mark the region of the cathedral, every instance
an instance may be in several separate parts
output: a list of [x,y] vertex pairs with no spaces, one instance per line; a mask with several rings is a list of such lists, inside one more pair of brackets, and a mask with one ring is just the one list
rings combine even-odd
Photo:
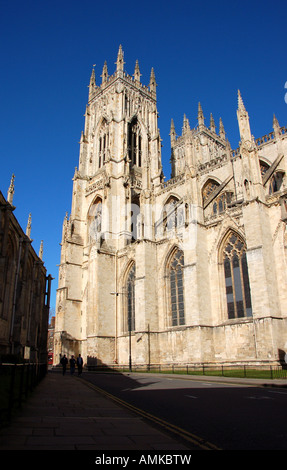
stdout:
[[171,365],[248,365],[279,364],[287,349],[287,128],[281,126],[273,115],[273,131],[262,137],[254,138],[251,132],[248,113],[240,93],[235,97],[240,138],[238,149],[231,149],[221,119],[217,131],[212,114],[207,125],[200,103],[198,107],[197,127],[191,128],[185,115],[181,135],[177,135],[172,119],[170,131],[171,153],[171,178],[165,181],[161,159],[161,138],[159,133],[155,74],[152,68],[148,86],[142,84],[138,60],[132,76],[127,74],[124,67],[124,54],[120,45],[113,75],[109,75],[106,62],[103,67],[100,84],[96,83],[95,70],[91,74],[84,129],[80,138],[79,164],[74,173],[71,213],[64,218],[62,234],[57,297],[54,351],[55,363],[59,363],[61,356],[82,355],[86,365]]

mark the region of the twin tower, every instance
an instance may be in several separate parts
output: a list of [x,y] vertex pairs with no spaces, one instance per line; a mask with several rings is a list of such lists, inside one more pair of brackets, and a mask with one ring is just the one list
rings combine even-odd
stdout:
[[221,119],[217,133],[212,115],[207,127],[200,104],[198,108],[198,126],[192,130],[185,116],[181,136],[177,136],[172,121],[170,130],[171,146],[171,179],[165,182],[161,159],[161,139],[159,134],[155,75],[152,68],[148,87],[142,84],[139,66],[136,61],[133,77],[124,70],[124,54],[120,45],[114,74],[109,76],[106,62],[103,67],[101,85],[97,85],[94,69],[90,78],[88,102],[85,115],[85,127],[80,140],[79,165],[74,174],[71,215],[64,218],[57,298],[54,352],[56,364],[64,353],[69,355],[81,353],[87,365],[136,364],[150,367],[154,364],[250,363],[266,361],[278,363],[278,352],[286,347],[286,273],[286,155],[287,145],[286,130],[273,118],[273,130],[267,138],[255,140],[250,131],[249,117],[239,92],[237,114],[240,136],[239,149],[231,150]]

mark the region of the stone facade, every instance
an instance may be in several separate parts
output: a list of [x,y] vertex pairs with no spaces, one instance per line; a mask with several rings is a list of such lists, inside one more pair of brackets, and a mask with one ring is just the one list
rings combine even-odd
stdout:
[[47,337],[50,297],[51,275],[47,276],[46,269],[42,260],[43,245],[41,244],[39,256],[35,253],[30,236],[31,230],[31,215],[29,218],[25,234],[14,214],[15,206],[13,206],[14,180],[13,175],[6,200],[0,191],[0,358],[5,361],[5,357],[12,356],[34,362],[47,363]]
[[200,103],[198,107],[198,126],[192,130],[185,116],[181,136],[177,135],[172,121],[170,130],[172,176],[165,182],[161,162],[161,141],[157,122],[156,83],[153,68],[148,88],[141,83],[139,66],[136,62],[133,78],[124,71],[123,51],[120,46],[114,74],[110,76],[104,64],[101,85],[96,85],[95,72],[91,75],[84,130],[81,137],[79,163],[74,176],[71,215],[64,218],[56,313],[55,342],[55,363],[62,354],[82,354],[86,363],[127,364],[131,359],[134,364],[174,364],[277,363],[287,348],[286,298],[287,192],[287,131],[273,118],[273,132],[255,141],[251,133],[248,114],[239,91],[237,115],[240,134],[239,149],[231,150],[221,119],[217,133],[212,115],[207,126]]

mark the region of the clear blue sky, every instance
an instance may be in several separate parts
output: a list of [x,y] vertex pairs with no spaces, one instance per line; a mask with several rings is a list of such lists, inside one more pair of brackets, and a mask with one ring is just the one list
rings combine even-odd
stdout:
[[157,83],[159,126],[163,143],[162,154],[165,176],[170,178],[170,122],[173,117],[177,133],[181,134],[183,115],[187,116],[193,128],[197,123],[197,107],[200,100],[208,125],[211,112],[218,127],[221,116],[232,148],[238,148],[239,136],[236,116],[238,88],[241,93],[250,118],[251,130],[255,138],[272,131],[273,113],[277,117],[281,126],[287,125],[287,105],[285,101],[287,74],[286,45],[287,1],[283,0],[265,1],[250,0],[186,1],[146,1],[50,0],[0,0],[0,61],[1,65],[0,86],[0,152],[1,158],[0,189],[6,198],[12,173],[15,174],[15,215],[24,229],[31,211],[33,247],[38,254],[41,239],[44,243],[44,260],[47,271],[54,277],[51,307],[55,308],[55,294],[57,286],[62,224],[66,211],[70,214],[74,168],[78,165],[80,135],[84,127],[84,114],[88,96],[88,86],[93,64],[95,64],[96,80],[100,83],[103,64],[107,61],[109,74],[113,74],[119,45],[123,47],[126,72],[133,75],[135,62],[138,58],[143,82],[148,86],[151,68],[154,67]]

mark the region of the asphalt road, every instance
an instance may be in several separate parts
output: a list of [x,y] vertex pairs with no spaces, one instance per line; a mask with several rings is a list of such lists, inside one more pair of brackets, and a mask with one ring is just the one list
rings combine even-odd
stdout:
[[287,450],[287,389],[275,388],[266,388],[202,381],[161,375],[130,373],[132,374],[122,374],[87,372],[82,376],[97,387],[127,403],[150,414],[157,419],[161,419],[177,427],[177,429],[186,431],[200,440],[206,441],[223,450]]

